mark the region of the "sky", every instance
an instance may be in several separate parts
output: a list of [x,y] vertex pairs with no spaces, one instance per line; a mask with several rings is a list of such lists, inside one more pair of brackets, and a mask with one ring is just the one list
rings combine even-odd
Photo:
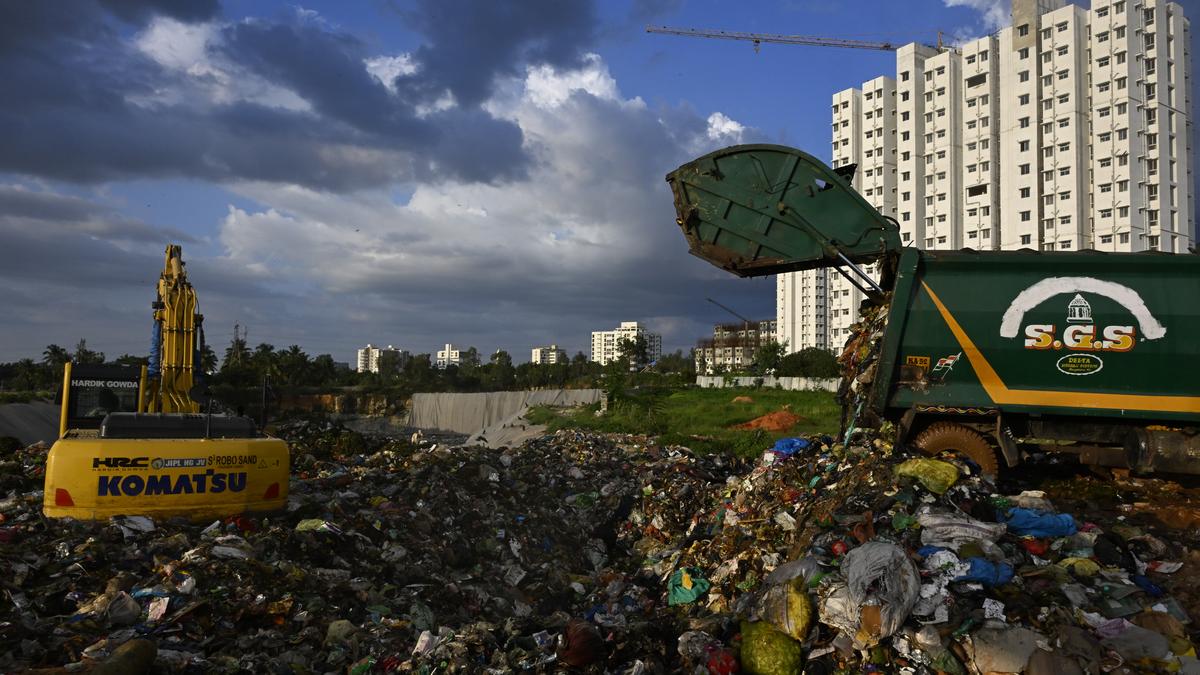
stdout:
[[[830,94],[894,70],[894,54],[876,51],[769,45],[646,34],[647,24],[933,43],[939,30],[960,40],[989,33],[1008,22],[1005,0],[791,0],[733,3],[716,0],[386,0],[288,3],[259,0],[82,0],[0,3],[0,227],[0,362],[40,356],[46,344],[74,345],[79,339],[110,355],[147,353],[154,291],[166,243],[179,243],[198,294],[208,341],[221,354],[239,324],[252,344],[293,345],[346,362],[367,342],[429,354],[447,342],[489,353],[502,347],[524,362],[533,345],[556,343],[571,352],[588,350],[590,333],[634,319],[663,335],[664,350],[686,349],[730,316],[705,300],[710,297],[753,319],[774,317],[774,279],[738,279],[690,256],[676,224],[665,173],[702,154],[733,143],[768,142],[798,146],[828,161]],[[1184,0],[1193,18],[1198,0]]]

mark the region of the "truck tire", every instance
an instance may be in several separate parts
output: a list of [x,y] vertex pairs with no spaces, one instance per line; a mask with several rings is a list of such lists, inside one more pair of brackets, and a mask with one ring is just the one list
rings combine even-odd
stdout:
[[999,467],[995,452],[988,440],[979,432],[961,424],[950,422],[936,422],[917,435],[913,443],[924,454],[935,455],[945,452],[958,453],[970,459],[979,465],[983,474],[994,477],[998,474]]

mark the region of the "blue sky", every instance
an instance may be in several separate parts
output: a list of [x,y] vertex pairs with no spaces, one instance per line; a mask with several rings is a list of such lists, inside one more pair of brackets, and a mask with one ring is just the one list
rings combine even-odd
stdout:
[[774,280],[738,280],[687,256],[662,176],[687,159],[730,143],[764,141],[795,145],[828,160],[828,106],[831,93],[895,69],[889,52],[767,45],[758,53],[747,43],[645,34],[646,23],[903,42],[984,35],[1003,21],[1008,3],[980,0],[718,2],[714,0],[631,0],[627,2],[439,0],[286,3],[251,1],[95,0],[66,8],[55,3],[7,3],[0,13],[0,125],[0,276],[8,292],[0,299],[0,361],[39,355],[46,343],[74,344],[80,337],[109,354],[145,353],[153,288],[167,241],[180,241],[205,315],[208,339],[220,353],[239,323],[253,343],[292,344],[345,361],[366,341],[431,353],[445,341],[489,352],[502,347],[523,362],[533,344],[554,343],[586,352],[590,331],[637,319],[662,332],[666,349],[686,348],[728,317],[704,300],[711,296],[754,318],[774,316]]

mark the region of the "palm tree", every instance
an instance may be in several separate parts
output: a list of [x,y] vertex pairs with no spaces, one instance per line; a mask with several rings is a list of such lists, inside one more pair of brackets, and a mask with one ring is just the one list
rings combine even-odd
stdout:
[[71,360],[71,353],[66,349],[56,344],[51,344],[46,347],[43,353],[42,363],[48,366],[57,367]]

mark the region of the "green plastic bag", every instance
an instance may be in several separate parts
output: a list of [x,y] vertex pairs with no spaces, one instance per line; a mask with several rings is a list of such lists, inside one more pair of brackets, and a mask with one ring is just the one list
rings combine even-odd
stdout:
[[957,467],[952,464],[940,460],[923,458],[916,458],[905,461],[896,468],[897,475],[916,478],[925,488],[937,494],[943,494],[957,481],[959,474]]
[[791,675],[801,672],[803,660],[803,651],[800,643],[775,628],[767,622],[742,622],[741,626],[742,642],[740,658],[742,671],[745,675]]
[[711,585],[709,581],[700,576],[701,571],[695,568],[680,568],[673,573],[668,583],[668,604],[671,606],[691,603],[707,593]]

